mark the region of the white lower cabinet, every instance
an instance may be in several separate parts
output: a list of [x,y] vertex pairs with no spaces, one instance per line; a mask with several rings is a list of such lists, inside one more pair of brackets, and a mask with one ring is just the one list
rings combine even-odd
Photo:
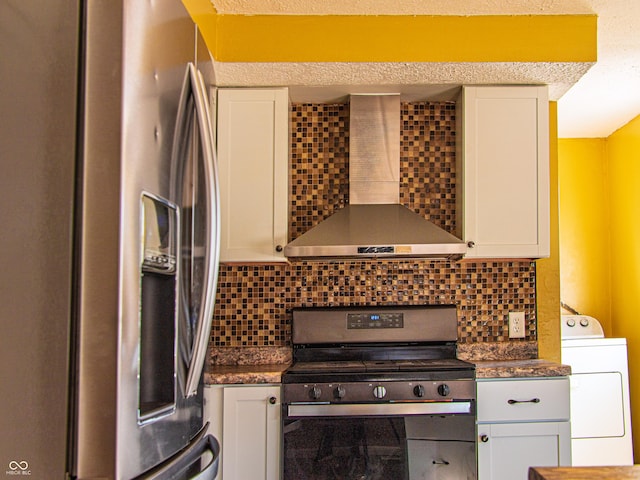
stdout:
[[486,424],[478,426],[479,439],[478,448],[478,479],[483,480],[491,479],[498,480],[503,479],[526,480],[528,476],[528,468],[534,466],[562,466],[569,465],[571,459],[565,458],[570,452],[566,439],[570,437],[570,431],[569,422],[553,422],[531,423],[522,422],[509,424]]
[[217,437],[221,447],[221,458],[217,480],[277,480],[280,476],[280,438],[281,422],[280,385],[216,385],[205,387],[205,417],[211,424],[211,432]]
[[477,380],[478,480],[527,480],[530,466],[569,466],[571,461],[571,440],[569,416],[569,380],[565,377],[532,379],[499,379]]

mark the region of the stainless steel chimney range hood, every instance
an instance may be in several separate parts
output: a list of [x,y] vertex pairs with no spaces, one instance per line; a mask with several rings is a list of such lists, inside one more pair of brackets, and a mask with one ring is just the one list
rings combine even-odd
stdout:
[[349,199],[349,204],[285,246],[284,253],[286,257],[311,259],[334,258],[439,258],[443,259],[460,258],[466,251],[466,243],[399,203],[400,157],[400,98],[398,94],[384,95],[363,95],[350,96]]

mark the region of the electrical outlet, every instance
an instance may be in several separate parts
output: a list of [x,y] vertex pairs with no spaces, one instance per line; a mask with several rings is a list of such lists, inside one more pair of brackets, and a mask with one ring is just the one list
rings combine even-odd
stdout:
[[508,316],[509,324],[509,338],[525,338],[525,316],[524,312],[509,312]]

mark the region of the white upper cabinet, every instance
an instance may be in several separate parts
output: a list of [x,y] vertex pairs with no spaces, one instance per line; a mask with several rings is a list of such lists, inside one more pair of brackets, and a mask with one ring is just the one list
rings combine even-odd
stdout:
[[463,87],[458,113],[459,157],[462,169],[463,205],[463,239],[468,242],[467,258],[533,258],[548,257],[550,252],[549,216],[550,212],[549,183],[549,120],[547,88],[534,86],[484,87]]
[[289,111],[288,90],[284,88],[218,88],[217,93],[217,148],[219,167],[221,216],[221,262],[281,262],[286,261],[282,250],[287,241],[288,209],[288,154]]

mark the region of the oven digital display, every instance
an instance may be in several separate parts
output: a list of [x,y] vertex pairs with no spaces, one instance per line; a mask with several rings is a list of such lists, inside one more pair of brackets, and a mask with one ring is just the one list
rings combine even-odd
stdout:
[[403,313],[351,313],[347,315],[347,329],[369,329],[400,328],[404,328],[404,318]]

